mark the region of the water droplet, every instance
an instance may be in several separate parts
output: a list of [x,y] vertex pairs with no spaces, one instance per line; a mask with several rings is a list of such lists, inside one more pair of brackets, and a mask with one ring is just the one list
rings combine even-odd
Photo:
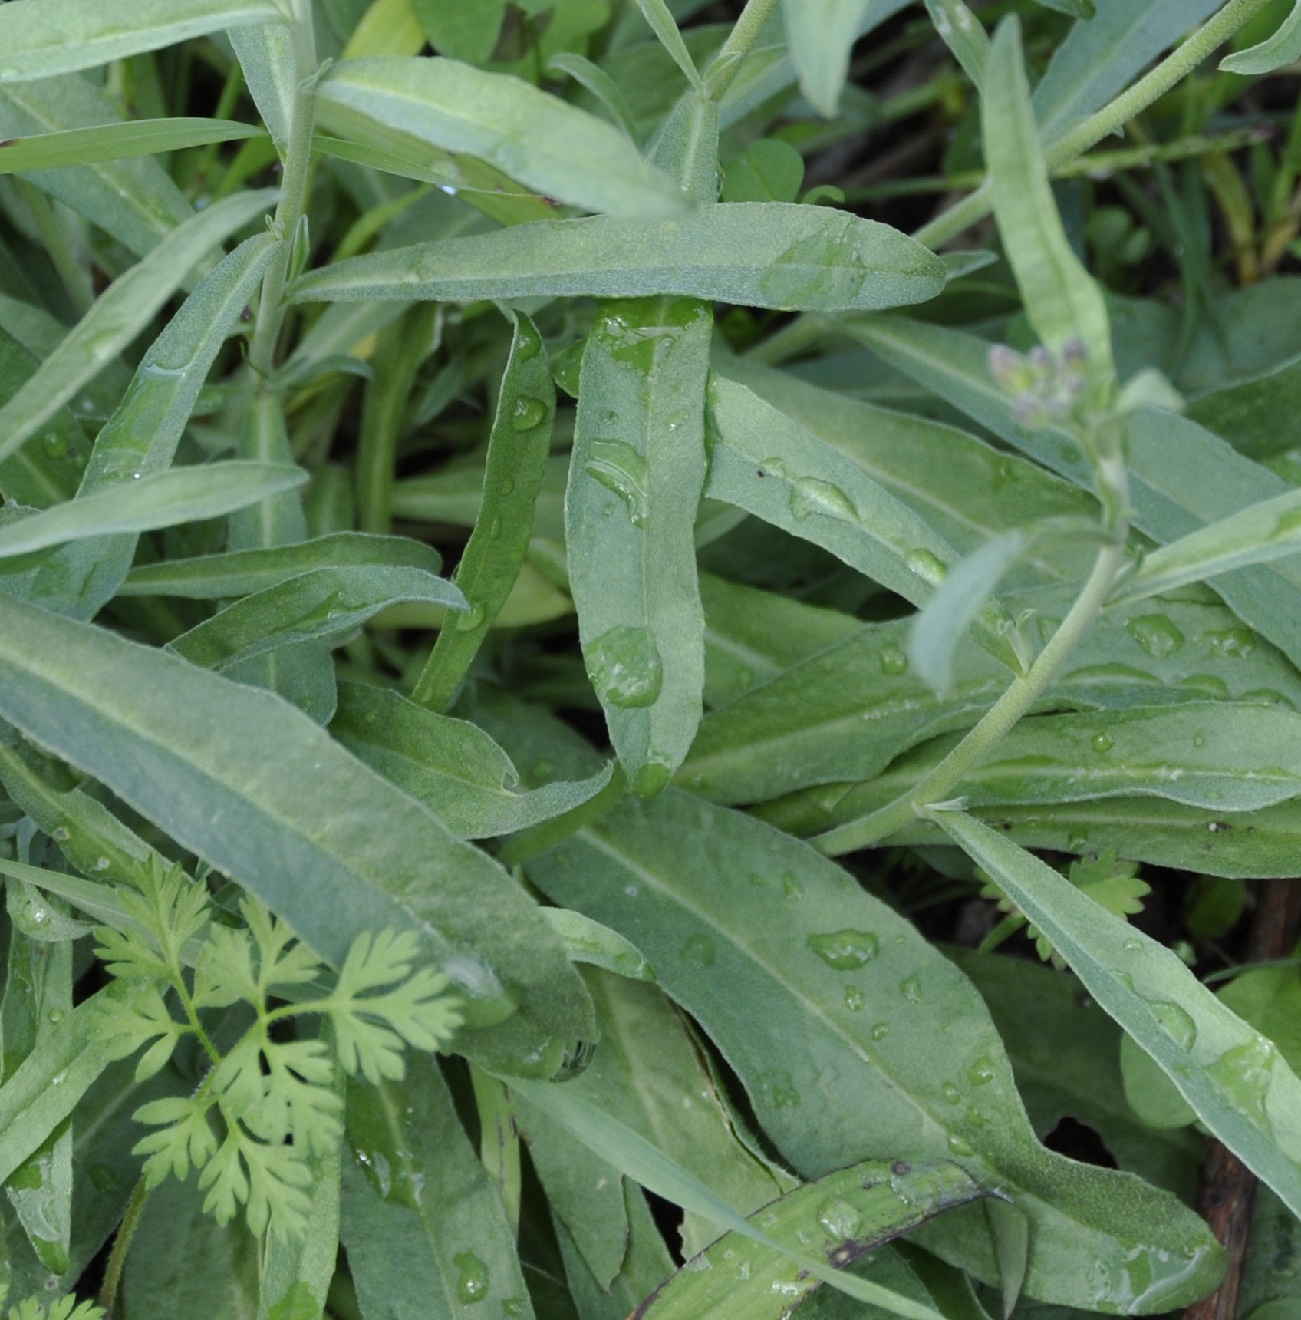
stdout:
[[636,897],[639,893],[639,887],[631,884],[624,887],[624,891],[625,895],[631,898]]
[[649,632],[643,628],[623,625],[612,628],[596,639],[587,650],[586,659],[589,676],[602,700],[622,708],[643,708],[653,704],[659,695],[662,683],[662,663],[659,651]]
[[518,323],[517,330],[516,357],[519,362],[526,362],[535,358],[541,349],[542,342],[540,337],[530,324],[522,320]]
[[514,430],[520,432],[534,429],[544,421],[548,412],[547,406],[542,400],[529,396],[521,396],[516,400],[511,417],[511,423]]
[[882,674],[889,676],[898,676],[906,673],[909,667],[908,657],[900,646],[894,643],[888,643],[879,651],[879,661]]
[[1266,1104],[1277,1056],[1277,1049],[1265,1038],[1258,1036],[1253,1040],[1228,1050],[1207,1067],[1206,1071],[1223,1089],[1231,1101],[1263,1126],[1270,1126],[1266,1110]]
[[520,1316],[524,1314],[524,1306],[523,1301],[519,1298],[511,1298],[505,1300],[501,1303],[503,1314],[509,1317]]
[[975,1154],[975,1150],[970,1143],[957,1134],[949,1134],[947,1141],[947,1146],[951,1153],[961,1158],[971,1157]]
[[793,903],[799,901],[804,895],[804,886],[793,873],[788,872],[783,877],[781,882],[784,899]]
[[1167,616],[1155,614],[1132,617],[1126,624],[1126,630],[1150,657],[1159,658],[1171,655],[1181,649],[1185,643],[1185,635]]
[[1198,748],[1204,747],[1206,739],[1204,733],[1196,732],[1193,737],[1193,745]]
[[781,1070],[759,1075],[756,1080],[761,1100],[765,1101],[770,1107],[778,1109],[799,1107],[800,1097],[790,1073]]
[[882,1022],[874,1024],[870,1031],[870,1035],[873,1041],[879,1042],[884,1040],[890,1034],[890,1027],[887,1023]]
[[498,539],[502,532],[502,521],[500,516],[494,516],[489,523],[487,530],[490,539]]
[[714,964],[716,957],[716,950],[713,940],[702,934],[698,934],[691,937],[682,947],[681,954],[684,959],[697,967],[706,968]]
[[622,441],[605,439],[594,439],[590,447],[591,455],[583,469],[594,481],[614,493],[624,505],[633,526],[643,527],[647,514],[647,470],[645,458],[630,445]]
[[900,984],[900,991],[905,1000],[914,1004],[920,1002],[922,995],[922,987],[921,978],[915,974],[904,979]]
[[46,456],[55,460],[63,458],[67,453],[67,444],[64,438],[56,432],[48,432],[42,437],[41,447]]
[[919,548],[908,551],[905,557],[905,563],[909,570],[933,586],[940,586],[947,576],[947,569],[943,562],[933,553],[925,549]]
[[66,1081],[67,1075],[67,1071],[60,1071],[51,1077],[51,1086],[60,1086]]
[[1087,836],[1083,835],[1072,835],[1068,838],[1067,845],[1067,851],[1074,853],[1081,853],[1086,849],[1088,842]]
[[50,1023],[56,1025],[63,1021],[65,1015],[63,1010],[55,1008],[50,1010],[48,1014],[48,1019]]
[[1181,1050],[1190,1050],[1197,1040],[1197,1027],[1195,1021],[1185,1009],[1176,1003],[1164,1001],[1151,1001],[1149,1005],[1150,1010],[1165,1032]]
[[473,631],[480,627],[485,617],[485,610],[481,604],[470,602],[468,609],[454,613],[454,631],[465,632]]
[[958,1104],[962,1097],[962,1094],[958,1087],[951,1083],[945,1083],[941,1089],[941,1095],[946,1102],[952,1104]]
[[651,760],[639,767],[634,775],[631,786],[634,794],[642,799],[649,799],[656,796],[666,788],[673,776],[673,768],[667,764],[656,760]]
[[1257,638],[1251,630],[1241,627],[1237,627],[1219,631],[1213,631],[1203,634],[1203,638],[1215,654],[1222,657],[1248,657],[1257,647]]
[[860,987],[854,986],[846,986],[844,994],[844,1000],[846,1008],[854,1012],[862,1011],[866,1003],[866,995]]
[[1093,735],[1091,742],[1092,747],[1095,752],[1100,754],[1104,754],[1110,751],[1115,743],[1113,739],[1108,733],[1100,732]]
[[980,1056],[970,1067],[967,1074],[969,1082],[974,1086],[978,1087],[986,1085],[994,1080],[997,1074],[995,1066],[992,1060],[986,1056]]
[[860,968],[876,957],[879,952],[879,939],[871,933],[852,930],[843,930],[838,932],[809,936],[806,941],[809,948],[826,964],[837,971],[851,971]]
[[853,1237],[862,1225],[862,1217],[858,1210],[842,1197],[833,1197],[822,1203],[817,1210],[817,1219],[819,1224],[832,1239],[839,1241]]
[[110,859],[105,856],[99,856],[93,864],[92,869],[97,872],[102,872],[108,870],[111,864]]
[[825,215],[812,219],[813,231],[794,241],[767,266],[759,281],[764,305],[781,310],[820,310],[854,305],[870,273],[860,255],[849,217],[837,215],[833,218]]
[[51,838],[56,842],[61,843],[67,841],[70,837],[70,830],[65,826],[59,826],[51,831]]
[[814,514],[857,523],[859,517],[857,507],[849,496],[837,486],[811,478],[800,478],[792,482],[789,506],[794,518],[803,521]]
[[1205,674],[1193,674],[1182,677],[1177,680],[1177,687],[1204,693],[1214,696],[1227,698],[1231,693],[1227,683],[1217,675]]
[[459,1252],[454,1255],[453,1261],[458,1271],[457,1291],[462,1303],[471,1304],[481,1301],[487,1294],[489,1286],[489,1272],[484,1262],[471,1252]]

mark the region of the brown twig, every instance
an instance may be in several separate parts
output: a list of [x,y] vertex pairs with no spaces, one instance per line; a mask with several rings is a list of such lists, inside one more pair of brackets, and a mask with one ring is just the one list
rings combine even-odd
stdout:
[[[1254,1174],[1223,1145],[1213,1139],[1209,1142],[1198,1199],[1198,1208],[1229,1257],[1227,1272],[1216,1292],[1185,1310],[1185,1320],[1237,1320],[1243,1266],[1249,1244],[1257,1181]],[[1276,880],[1262,882],[1248,942],[1247,959],[1252,962],[1273,960],[1284,956],[1293,946],[1301,913],[1301,879]]]

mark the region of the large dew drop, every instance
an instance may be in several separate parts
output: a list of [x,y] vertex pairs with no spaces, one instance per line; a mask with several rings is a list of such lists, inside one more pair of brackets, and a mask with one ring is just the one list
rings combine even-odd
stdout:
[[469,1304],[477,1303],[486,1297],[489,1287],[489,1272],[484,1262],[471,1252],[459,1252],[454,1255],[453,1260],[458,1272],[457,1289],[458,1295],[462,1302]]
[[826,964],[837,971],[851,971],[861,968],[877,956],[879,949],[879,939],[871,933],[849,929],[831,933],[809,936],[806,942],[809,948]]
[[588,649],[585,657],[589,676],[603,702],[622,708],[642,708],[651,706],[659,696],[663,679],[662,659],[654,640],[646,629],[622,624],[608,630],[595,639]]

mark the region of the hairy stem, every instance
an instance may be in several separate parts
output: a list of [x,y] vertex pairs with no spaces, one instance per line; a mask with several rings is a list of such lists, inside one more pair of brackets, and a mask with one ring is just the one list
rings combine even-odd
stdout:
[[[1154,68],[1108,104],[1070,129],[1063,137],[1045,147],[1045,157],[1050,173],[1070,162],[1131,120],[1181,81],[1268,4],[1271,0],[1232,0]],[[937,247],[958,235],[992,211],[992,189],[987,180],[978,190],[916,231],[914,237],[927,246]]]
[[706,71],[705,78],[710,97],[716,101],[720,101],[737,74],[743,59],[753,48],[763,28],[776,10],[781,0],[749,0],[723,46],[711,64],[711,70]]
[[98,1302],[107,1317],[111,1320],[113,1313],[127,1254],[149,1196],[149,1190],[145,1178],[141,1177],[134,1188],[122,1221],[118,1229],[106,1268]]

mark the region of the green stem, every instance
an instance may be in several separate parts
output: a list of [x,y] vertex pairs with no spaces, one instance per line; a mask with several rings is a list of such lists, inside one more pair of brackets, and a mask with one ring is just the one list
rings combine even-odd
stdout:
[[780,0],[748,0],[745,8],[733,27],[726,41],[705,72],[705,81],[710,99],[720,101],[738,73],[743,59],[753,48],[762,30],[778,7]]
[[[1070,129],[1064,136],[1044,149],[1049,172],[1066,165],[1131,120],[1180,82],[1271,1],[1267,0],[1229,0],[1228,4],[1142,78],[1106,106]],[[987,180],[978,190],[918,230],[913,237],[933,249],[957,236],[992,211],[992,190]]]
[[273,370],[276,346],[285,313],[284,294],[298,226],[306,207],[314,125],[316,57],[310,4],[303,0],[294,0],[294,49],[297,84],[288,140],[282,164],[281,198],[272,225],[284,241],[265,274],[249,352],[249,364],[264,378]]
[[898,799],[868,816],[839,826],[813,839],[814,845],[828,855],[839,855],[872,845],[905,826],[928,808],[940,803],[999,743],[1042,695],[1101,611],[1105,600],[1126,560],[1127,517],[1127,486],[1123,466],[1103,460],[1100,475],[1105,486],[1104,505],[1112,538],[1099,553],[1087,581],[1068,614],[1025,675],[1015,678],[996,703],[931,773]]
[[146,1181],[143,1176],[136,1184],[119,1228],[107,1263],[98,1302],[107,1317],[111,1320],[128,1251],[148,1199],[149,1191]]

